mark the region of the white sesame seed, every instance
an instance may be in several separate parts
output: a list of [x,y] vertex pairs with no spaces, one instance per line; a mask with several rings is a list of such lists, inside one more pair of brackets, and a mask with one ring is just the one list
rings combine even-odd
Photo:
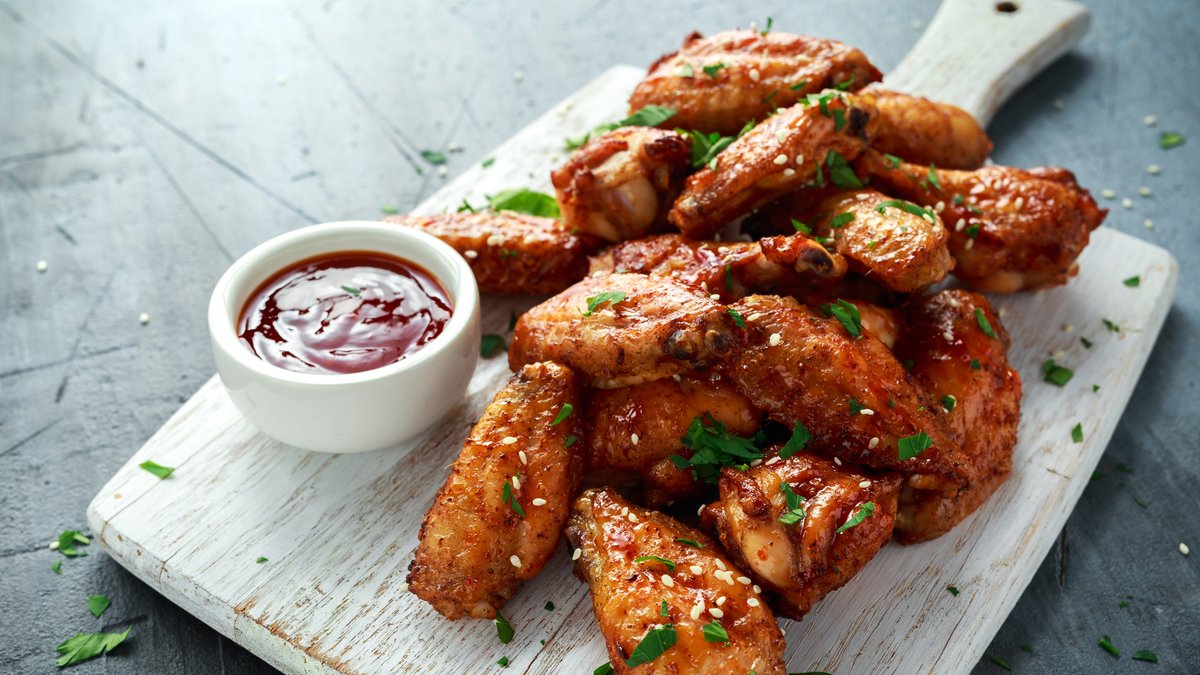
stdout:
[[634,523],[638,522],[638,518],[636,514],[631,512],[632,513],[629,513],[627,517],[629,521]]
[[680,382],[682,381],[682,378],[680,374],[677,373],[672,375],[672,377],[675,381]]
[[754,322],[762,318],[762,314],[757,312],[750,315],[746,318],[749,322]]
[[752,590],[757,594],[761,594],[761,587],[756,584],[752,586]]
[[1151,196],[1152,192],[1149,187],[1141,186],[1138,190],[1139,195],[1143,197],[1147,197]]
[[865,408],[859,411],[861,415],[873,416],[875,413],[873,409]]
[[501,440],[501,444],[508,445],[517,443],[518,439],[513,436],[506,436]]
[[835,465],[840,466],[842,465],[842,461],[837,457],[835,455],[834,460]]
[[284,74],[278,74],[276,80],[277,86],[285,86],[289,80],[288,75]]
[[409,590],[409,584],[405,582],[401,582],[398,588],[400,594],[407,593]]
[[767,466],[769,466],[778,462],[782,461],[778,454],[767,459],[764,464]]
[[547,504],[547,500],[540,498],[535,498],[530,502],[534,506],[543,506]]
[[630,436],[630,440],[633,445],[637,445],[639,442],[639,438],[638,434],[634,433],[633,432]]
[[878,446],[879,442],[879,437],[872,437],[868,444],[868,449],[873,449]]
[[1161,167],[1156,164],[1149,164],[1146,169],[1147,173],[1154,175],[1159,175],[1161,172]]
[[789,167],[784,169],[783,174],[784,176],[789,177],[790,177],[796,174],[795,170]]
[[447,150],[450,152],[456,152],[461,150],[461,146],[455,141],[450,141],[447,146]]
[[674,583],[673,578],[665,574],[661,577],[661,581],[663,585],[669,588],[674,587]]
[[769,337],[768,341],[770,346],[777,346],[782,342],[782,337],[780,333],[772,333]]
[[478,257],[478,253],[473,250],[468,250],[464,252],[464,256],[468,259],[475,259]]
[[1008,197],[1003,197],[997,201],[995,206],[1000,209],[1003,209],[1007,207],[1009,203]]
[[694,574],[699,575],[703,573],[703,568],[697,565],[693,565],[688,568]]
[[59,547],[59,542],[57,540],[49,542],[49,549],[52,550],[57,550]]
[[715,604],[719,607],[724,605],[727,600],[727,597],[722,595],[722,596],[718,597]]
[[147,325],[150,321],[150,316],[147,312],[143,312],[139,314],[138,320],[141,325]]
[[1019,211],[1023,208],[1024,202],[1023,197],[1017,197],[1013,203],[1014,209]]
[[1115,199],[1116,195],[1115,191],[1111,189],[1103,189],[1101,192],[1102,197],[1109,199]]
[[520,481],[519,476],[515,475],[512,478],[512,488],[519,490],[520,488]]
[[699,605],[695,605],[690,611],[689,615],[692,620],[698,620],[703,610],[703,607]]
[[973,248],[974,243],[975,239],[969,239],[965,242],[964,247],[964,249],[969,250]]
[[727,571],[721,579],[730,586],[734,586],[735,583],[733,577],[732,572]]
[[804,156],[801,154],[797,154],[794,160],[794,162],[798,165],[803,165],[804,161]]
[[580,558],[583,550],[578,548],[573,551],[572,556],[572,560],[575,561],[580,559],[578,558]]
[[868,488],[872,485],[870,480],[864,480],[859,483],[859,487],[864,488]]
[[516,70],[513,74],[514,80],[518,82],[522,82],[525,76],[522,70]]
[[782,143],[786,141],[789,134],[789,130],[785,128],[776,131],[776,138],[778,142]]
[[1182,555],[1189,556],[1190,550],[1186,543],[1181,542],[1179,545],[1179,550]]
[[721,296],[717,293],[713,293],[708,297],[713,300],[719,300]]
[[497,246],[502,245],[504,241],[503,237],[497,234],[498,235],[492,235],[487,238],[486,243],[489,246]]
[[751,69],[749,72],[750,79],[756,82],[760,81],[761,76],[759,71],[756,69]]
[[759,466],[763,463],[763,459],[754,459],[756,460],[752,460],[749,464],[750,467],[755,467]]
[[783,165],[788,162],[788,158],[786,154],[780,154],[775,157],[774,162],[777,165]]
[[1132,209],[1133,203],[1130,198],[1124,198],[1121,202],[1123,207],[1127,209]]
[[36,270],[39,272],[44,272],[48,269],[48,265],[47,261],[43,260],[39,260],[36,264]]
[[443,177],[448,175],[448,167],[442,165],[437,168],[437,174]]
[[1065,323],[1062,327],[1063,332],[1068,333],[1072,333],[1074,328],[1073,324]]
[[966,223],[965,219],[959,218],[955,225],[955,231],[961,231],[965,228]]
[[718,608],[714,607],[708,610],[709,614],[710,614],[715,618],[719,619],[724,616],[723,611]]
[[750,578],[744,576],[740,576],[736,579],[739,584],[745,585],[750,585],[752,581]]
[[1144,124],[1147,126],[1154,126],[1157,124],[1157,120],[1156,116],[1152,115],[1146,115],[1143,119]]
[[706,506],[705,504],[701,504],[698,508],[697,510],[697,514],[698,516],[702,514]]
[[727,569],[723,562],[720,558],[716,558],[715,561],[716,565],[719,569],[723,571]]
[[518,453],[519,458],[522,464],[528,464],[527,454],[521,449]]
[[511,556],[509,560],[512,565],[517,568],[520,568],[522,564],[520,558],[515,554]]
[[750,607],[757,607],[760,605],[760,601],[756,598],[750,597],[752,598],[747,599],[746,604]]
[[622,510],[622,516],[626,516],[629,512],[629,508],[627,507],[623,507]]
[[1153,227],[1154,223],[1153,223],[1152,219],[1147,218],[1143,222],[1144,227],[1148,229],[1153,229]]
[[974,185],[968,193],[972,195],[977,195],[982,193],[987,189],[982,183]]
[[934,208],[935,212],[940,214],[944,211],[945,205],[944,201],[939,201]]

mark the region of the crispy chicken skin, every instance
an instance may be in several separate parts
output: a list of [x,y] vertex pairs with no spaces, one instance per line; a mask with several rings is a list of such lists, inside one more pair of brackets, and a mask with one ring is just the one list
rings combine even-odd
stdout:
[[[994,492],[1010,473],[1020,414],[1021,379],[1008,360],[1009,337],[990,303],[982,295],[962,290],[949,290],[913,299],[906,309],[908,324],[897,346],[897,357],[913,360],[912,375],[942,406],[938,409],[952,408],[945,414],[951,433],[958,439],[969,464],[971,482],[952,499],[906,488],[902,496],[897,525],[898,541],[909,544],[939,537],[973,512]],[[996,337],[986,335],[975,313],[980,310]],[[978,360],[978,370],[970,364]]]
[[[727,372],[735,388],[775,420],[790,427],[800,420],[812,434],[814,450],[850,463],[905,473],[909,485],[953,495],[967,479],[966,459],[948,431],[943,414],[936,412],[890,350],[869,331],[855,340],[837,319],[822,316],[792,299],[769,296],[752,296],[732,305],[746,320],[745,338],[728,361]],[[928,436],[931,446],[910,459],[899,459],[898,442],[923,432]]]
[[[584,492],[574,503],[566,536],[579,553],[575,572],[588,583],[598,624],[606,642],[615,673],[750,673],[783,675],[784,638],[770,609],[750,584],[736,581],[743,575],[709,538],[663,514],[633,505],[609,489],[594,489]],[[677,641],[650,662],[632,667],[626,664],[648,631],[671,625]],[[728,635],[728,643],[705,640],[704,626],[717,621]],[[641,556],[656,556],[673,562],[674,569],[654,560],[635,562]],[[703,549],[680,542],[680,537],[702,544]],[[666,616],[662,615],[662,602],[666,603]]]
[[940,168],[971,170],[982,167],[993,146],[985,131],[970,113],[956,106],[890,90],[873,83],[858,94],[872,100],[878,111],[879,125],[871,141],[872,148],[880,152],[892,154],[914,164],[935,165]]
[[691,453],[681,442],[692,420],[708,414],[734,435],[751,437],[759,428],[762,414],[715,371],[659,380],[620,389],[596,390],[590,398],[587,417],[592,423],[587,438],[590,473],[596,474],[641,474],[646,502],[654,505],[665,504],[676,498],[695,494],[699,486],[688,471],[679,469],[666,458],[673,454],[690,457]]
[[677,234],[665,234],[628,241],[608,248],[590,258],[590,275],[633,272],[671,279],[719,296],[725,302],[743,297],[749,292],[764,292],[778,289],[787,292],[798,291],[828,279],[839,279],[846,271],[845,261],[810,239],[798,235],[769,237],[757,242],[714,242],[689,239]]
[[668,121],[670,126],[733,135],[749,121],[762,120],[777,108],[786,108],[807,95],[837,85],[858,88],[881,78],[881,74],[861,51],[833,40],[775,32],[764,35],[757,31],[735,30],[716,34],[706,38],[696,31],[686,38],[680,51],[664,56],[653,64],[630,98],[630,112],[654,104],[674,109],[677,114]]
[[1090,232],[1102,223],[1108,210],[1099,208],[1089,192],[1078,185],[1070,171],[1055,167],[1026,170],[993,165],[974,171],[936,170],[937,186],[928,181],[929,167],[902,163],[894,168],[880,155],[868,152],[862,163],[885,192],[898,195],[930,208],[943,203],[942,219],[951,230],[949,248],[957,263],[954,274],[973,288],[984,292],[1005,293],[1061,285],[1077,272],[1076,259],[1089,241]]
[[735,219],[780,196],[808,185],[825,182],[830,153],[837,152],[847,161],[855,159],[863,150],[874,126],[875,114],[869,102],[833,91],[823,104],[799,103],[770,117],[730,144],[716,159],[716,168],[705,167],[688,178],[668,217],[671,223],[688,237],[707,238]]
[[[799,620],[824,596],[845,584],[884,546],[892,534],[901,480],[896,474],[870,475],[848,468],[838,468],[830,459],[799,452],[780,462],[776,453],[768,453],[767,462],[746,471],[724,468],[719,481],[720,500],[705,507],[701,517],[706,529],[716,531],[722,545],[738,565],[749,572],[756,582],[779,595],[772,606],[779,615]],[[779,520],[791,511],[782,484],[802,499],[803,519],[790,525]],[[838,533],[851,517],[866,513],[861,522]]]
[[[583,280],[521,315],[515,327],[509,354],[510,367],[515,370],[525,364],[540,361],[555,361],[574,369],[589,387],[614,388],[646,382],[708,366],[728,352],[732,345],[732,320],[724,307],[704,293],[686,285],[638,274],[616,274]],[[595,298],[596,306],[589,314],[589,298]]]
[[439,238],[463,255],[472,269],[482,292],[500,294],[546,294],[560,291],[583,277],[586,271],[588,254],[598,248],[599,240],[587,235],[575,234],[564,225],[552,219],[506,212],[451,213],[434,215],[402,215],[386,217],[384,221],[420,230]]
[[569,227],[611,241],[620,241],[643,236],[665,224],[666,214],[679,190],[690,165],[691,141],[677,132],[637,126],[616,129],[590,141],[574,152],[567,162],[551,174],[564,222]]
[[[552,362],[526,365],[497,394],[471,432],[448,477],[425,516],[419,534],[419,541],[408,577],[409,589],[447,618],[492,618],[522,583],[536,576],[554,553],[582,476],[583,459],[581,450],[564,448],[564,439],[575,430],[576,414],[552,424],[565,404],[579,401],[580,390],[573,372]],[[523,516],[504,499],[506,483],[514,500],[525,510]]]
[[[926,215],[918,215],[905,210],[909,203],[893,199],[873,190],[858,190],[833,196],[820,204],[810,225],[815,235],[833,238],[833,250],[846,259],[850,270],[899,293],[914,293],[941,281],[955,265],[947,245],[949,234],[934,209],[926,209]],[[853,219],[841,225],[846,218],[849,213]]]

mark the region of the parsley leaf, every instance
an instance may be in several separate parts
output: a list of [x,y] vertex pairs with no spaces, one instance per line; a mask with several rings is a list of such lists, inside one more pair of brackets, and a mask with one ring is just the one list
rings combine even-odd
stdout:
[[1110,637],[1106,635],[1103,635],[1098,642],[1098,645],[1115,657],[1119,657],[1120,655],[1119,651],[1113,644]]
[[[525,511],[513,493],[512,481],[506,480],[502,488],[502,503],[506,504],[519,516],[523,518],[525,515]],[[518,471],[518,481],[520,474]],[[502,642],[507,642],[507,640],[502,640]]]
[[739,328],[745,328],[746,324],[744,319],[740,313],[736,310],[732,308],[728,308],[727,311],[731,317],[735,325]]
[[563,421],[573,413],[574,405],[568,402],[563,404],[560,410],[550,426],[555,426]]
[[270,560],[266,557],[264,556],[260,556],[255,560],[256,564],[262,564],[267,562]]
[[444,154],[438,151],[426,149],[420,152],[421,156],[432,165],[438,166],[445,164],[447,160]]
[[922,430],[916,434],[899,439],[898,444],[898,456],[899,460],[903,461],[917,456],[929,448],[933,445],[932,439]]
[[1105,327],[1109,332],[1118,333],[1120,332],[1120,326],[1114,322],[1108,319],[1102,317],[1102,322]]
[[547,611],[553,611],[555,610],[555,606],[553,602],[551,601],[547,601],[544,606],[544,610]]
[[992,338],[996,338],[996,335],[982,308],[976,307],[974,312],[977,323],[984,334]]
[[726,430],[724,425],[706,413],[693,419],[686,434],[681,440],[683,445],[693,451],[691,458],[685,458],[677,454],[671,454],[668,458],[678,469],[691,469],[694,478],[715,485],[720,472],[720,467],[746,464],[750,461],[763,458],[763,454],[757,445],[762,442],[761,435],[748,439],[733,435]]
[[765,30],[761,31],[761,35],[765,37],[771,31],[773,24],[773,18],[768,16],[766,23]]
[[793,85],[789,86],[789,90],[795,91],[803,89],[807,85],[809,81],[806,79],[799,82]]
[[660,606],[660,616],[665,617],[669,617],[668,604],[666,600],[662,600]]
[[835,216],[831,219],[829,224],[831,229],[837,229],[842,227],[855,220],[855,214],[851,212],[845,212]]
[[705,546],[699,542],[691,539],[683,538],[675,538],[674,541],[696,548],[705,548]]
[[931,163],[927,177],[928,183],[938,190],[942,190],[936,171],[936,166]]
[[836,187],[844,189],[858,189],[863,187],[863,183],[852,169],[843,155],[835,150],[830,150],[826,156],[826,164],[829,169],[830,179]]
[[935,216],[934,211],[903,200],[888,200],[880,203],[876,208],[876,211],[881,214],[885,214],[887,206],[899,209],[911,214],[933,221]]
[[52,571],[57,575],[62,575],[61,568],[62,560],[60,559],[54,562],[51,566]]
[[1094,343],[1090,340],[1084,337],[1080,337],[1081,344],[1087,349],[1090,349]]
[[1181,133],[1172,131],[1162,131],[1159,137],[1159,144],[1161,149],[1171,149],[1184,144],[1187,141]]
[[466,198],[463,198],[460,205],[456,210],[456,213],[475,213],[477,212],[476,208],[469,203]]
[[491,167],[495,162],[495,157],[489,157],[484,159],[481,163],[481,167],[485,169]]
[[720,70],[727,67],[725,63],[719,63],[703,67],[702,69],[705,74],[712,78],[717,78]]
[[547,194],[523,188],[503,190],[495,195],[487,196],[488,208],[494,211],[508,211],[543,217],[558,218],[561,214],[559,206],[554,197]]
[[76,545],[90,545],[90,540],[78,531],[72,530],[66,530],[59,535],[57,552],[67,557],[85,556],[87,554],[78,551]]
[[784,494],[787,504],[789,510],[778,518],[779,522],[788,525],[792,525],[801,521],[805,518],[806,512],[802,505],[806,499],[803,496],[795,494],[790,485],[785,482],[780,482],[780,491]]
[[687,135],[692,141],[691,167],[697,169],[706,166],[710,168],[716,168],[712,164],[718,155],[728,147],[735,140],[749,131],[756,125],[752,119],[734,136],[722,136],[718,131],[706,134],[699,131],[694,131],[677,130]]
[[841,526],[835,531],[839,534],[847,530],[856,526],[874,514],[876,506],[871,500],[860,505],[855,513]]
[[670,119],[676,115],[676,110],[668,107],[657,105],[648,105],[638,110],[627,117],[617,122],[615,128],[630,126],[656,127]]
[[88,608],[95,618],[99,618],[109,607],[112,604],[108,597],[102,594],[90,595],[87,601]]
[[728,644],[730,640],[727,632],[718,620],[714,620],[703,626],[703,635],[706,642],[720,642]]
[[500,335],[494,334],[484,334],[481,339],[480,355],[485,358],[491,357],[498,352],[507,349],[506,341]]
[[669,572],[673,572],[676,566],[675,562],[668,559],[657,556],[649,555],[641,556],[634,559],[634,563],[655,562],[660,563],[667,567]]
[[614,291],[606,291],[587,298],[587,311],[582,313],[583,316],[588,317],[592,315],[601,305],[608,304],[615,309],[615,306],[627,298],[626,292]]
[[890,154],[884,153],[884,157],[887,163],[890,168],[894,169],[899,167],[902,161],[899,157]]
[[957,401],[955,396],[948,394],[941,396],[942,406],[946,413],[948,414],[953,411]]
[[802,451],[813,437],[801,421],[797,421],[794,426],[792,434],[788,440],[781,448],[778,454],[781,459],[787,459],[798,452]]
[[508,667],[510,663],[510,659],[506,656],[502,656],[496,663],[501,667]]
[[351,295],[355,297],[360,297],[361,293],[361,289],[346,285],[342,285],[341,289],[345,291]]
[[611,675],[615,672],[610,662],[607,662],[593,670],[593,675]]
[[976,370],[981,370],[981,365],[978,359],[972,359],[970,363],[971,369]]
[[153,461],[148,460],[138,465],[143,469],[155,475],[160,479],[165,479],[171,475],[175,469],[174,467],[168,467],[160,465]]
[[1012,671],[1011,667],[1007,660],[999,657],[990,657],[991,661],[998,666],[1007,671]]
[[1123,284],[1128,287],[1138,287],[1140,284],[1140,275],[1136,275],[1123,280]]
[[131,626],[121,633],[80,633],[70,638],[57,646],[56,650],[61,656],[54,662],[58,668],[79,663],[108,653],[125,641],[131,630]]
[[677,633],[675,627],[671,624],[667,624],[648,631],[629,658],[625,660],[625,665],[630,668],[649,663],[656,659],[676,643],[677,639]]
[[1045,381],[1060,387],[1065,386],[1072,378],[1074,374],[1073,370],[1057,364],[1052,358],[1043,363],[1042,368]]
[[1074,443],[1081,443],[1083,439],[1082,423],[1077,423],[1073,428],[1071,432],[1071,437]]
[[857,338],[862,336],[862,326],[860,313],[856,306],[849,302],[843,299],[839,299],[834,303],[825,304],[821,306],[822,310],[828,315],[837,319],[851,336]]
[[1156,654],[1149,650],[1139,650],[1133,654],[1131,658],[1134,660],[1144,661],[1146,662],[1157,663],[1158,661]]
[[953,596],[957,597],[960,593],[960,589],[952,585],[947,587],[947,591]]
[[578,437],[572,434],[569,434],[564,438],[563,445],[564,448],[569,448],[573,446],[579,440]]
[[813,232],[809,226],[802,222],[792,217],[791,222],[793,227],[796,231],[810,236]]
[[383,205],[380,207],[380,211],[385,214],[390,215],[398,214],[399,212],[398,208],[394,206],[390,205]]
[[512,626],[501,614],[497,613],[494,622],[497,632],[498,640],[503,644],[510,643],[516,633]]

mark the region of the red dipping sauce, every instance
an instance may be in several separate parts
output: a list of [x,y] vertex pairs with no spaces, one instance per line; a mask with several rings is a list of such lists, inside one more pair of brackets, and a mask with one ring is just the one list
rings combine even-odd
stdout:
[[272,275],[255,290],[241,311],[238,326],[240,339],[260,358],[273,365],[296,372],[320,374],[360,373],[394,363],[418,351],[441,333],[453,312],[448,294],[429,272],[409,261],[382,253],[363,251],[346,251],[323,255],[300,261]]

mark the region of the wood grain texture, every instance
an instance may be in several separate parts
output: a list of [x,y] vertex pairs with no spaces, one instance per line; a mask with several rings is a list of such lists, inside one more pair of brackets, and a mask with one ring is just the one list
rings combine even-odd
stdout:
[[[482,361],[463,405],[427,437],[384,452],[335,456],[300,452],[264,438],[238,416],[215,377],[202,387],[98,494],[87,512],[91,529],[115,559],[168,598],[287,673],[462,672],[487,666],[507,654],[516,672],[543,673],[590,669],[606,660],[584,587],[571,576],[564,549],[537,580],[522,590],[504,612],[518,631],[513,644],[499,645],[490,621],[447,622],[410,594],[400,592],[422,515],[477,415],[508,374],[502,357]],[[1103,452],[1159,332],[1175,289],[1177,266],[1167,251],[1103,227],[1082,257],[1080,276],[1063,288],[996,299],[1014,340],[1012,359],[1027,384],[1013,476],[981,510],[940,540],[910,547],[889,546],[848,586],[829,597],[802,623],[786,622],[790,669],[854,673],[895,672],[966,672],[976,663],[1052,545]],[[548,172],[561,158],[561,138],[621,116],[624,98],[640,75],[638,68],[612,69],[499,148],[491,168],[474,167],[423,204],[419,211],[435,212],[504,188],[523,185],[546,189]],[[502,332],[511,312],[530,301],[489,299],[485,302],[484,331]],[[1075,378],[1062,389],[1040,381],[1040,365],[1050,355],[1076,370]],[[136,467],[149,458],[178,470],[164,482]],[[1069,433],[1076,422],[1083,423],[1084,443],[1073,444]],[[1120,324],[1120,333],[1100,333],[1102,317]],[[1096,345],[1084,350],[1077,337],[1086,329]],[[1120,279],[1140,274],[1140,288],[1124,287]],[[962,590],[957,598],[945,591],[949,584]],[[548,599],[558,607],[551,613],[542,608]]]

